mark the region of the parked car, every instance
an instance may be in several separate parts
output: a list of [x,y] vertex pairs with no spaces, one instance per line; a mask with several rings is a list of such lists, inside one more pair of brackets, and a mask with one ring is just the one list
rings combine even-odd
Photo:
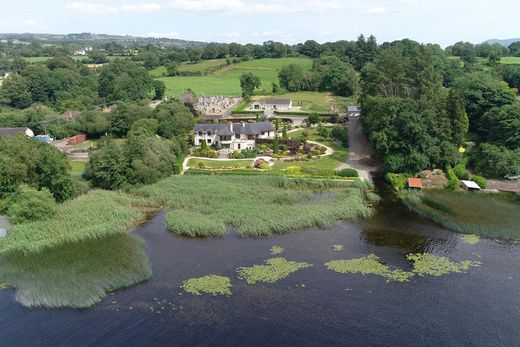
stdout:
[[503,178],[513,181],[515,181],[520,179],[520,175],[507,175]]

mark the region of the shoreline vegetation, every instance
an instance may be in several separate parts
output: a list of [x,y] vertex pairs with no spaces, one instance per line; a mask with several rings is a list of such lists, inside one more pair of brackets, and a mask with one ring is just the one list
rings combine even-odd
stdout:
[[161,208],[167,211],[167,229],[178,235],[188,237],[224,237],[232,228],[242,237],[257,237],[290,232],[315,227],[324,227],[341,220],[367,218],[373,214],[372,205],[378,198],[369,184],[360,182],[337,182],[325,180],[292,179],[279,177],[211,176],[173,176],[155,184],[132,189],[127,192],[95,190],[58,206],[55,216],[48,220],[15,225],[6,238],[0,240],[0,281],[16,288],[16,300],[26,307],[62,307],[85,308],[100,302],[106,295],[106,291],[133,286],[151,278],[151,268],[142,244],[128,232]]
[[475,236],[508,240],[520,240],[520,234],[518,230],[520,223],[520,201],[512,195],[483,193],[476,192],[472,193],[462,192],[440,191],[433,190],[426,192],[406,192],[401,194],[403,202],[409,209],[423,217],[427,218],[444,227],[458,233],[474,236],[468,242],[475,242]]

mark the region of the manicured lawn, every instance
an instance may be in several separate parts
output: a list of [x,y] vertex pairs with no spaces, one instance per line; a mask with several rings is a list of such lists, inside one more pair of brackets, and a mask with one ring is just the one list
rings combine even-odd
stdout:
[[71,169],[69,172],[71,175],[76,176],[82,176],[85,170],[85,169],[87,162],[77,161],[70,161]]
[[227,161],[207,160],[194,158],[194,159],[189,160],[188,165],[193,168],[199,168],[199,163],[203,163],[205,168],[215,169],[232,168],[245,168],[253,164],[253,159],[247,160],[231,160]]
[[[312,66],[312,60],[307,58],[291,57],[289,58],[269,58],[249,61],[233,64],[206,76],[180,76],[160,78],[167,86],[167,96],[179,96],[188,88],[192,90],[199,95],[216,95],[237,96],[241,96],[240,80],[240,76],[244,73],[250,72],[256,75],[261,79],[262,83],[258,93],[263,94],[267,94],[271,93],[272,83],[278,81],[278,71],[284,66],[291,64],[298,64],[308,71]],[[195,67],[201,69],[208,68],[208,64]]]
[[[335,169],[342,164],[346,162],[348,154],[348,149],[342,146],[341,144],[330,139],[324,139],[320,137],[316,128],[312,129],[305,129],[309,133],[308,140],[317,142],[332,148],[335,152],[331,155],[315,160],[295,162],[277,162],[271,169],[275,171],[280,171],[292,166],[298,166],[304,168]],[[303,129],[288,134],[290,138],[301,139],[304,129]]]

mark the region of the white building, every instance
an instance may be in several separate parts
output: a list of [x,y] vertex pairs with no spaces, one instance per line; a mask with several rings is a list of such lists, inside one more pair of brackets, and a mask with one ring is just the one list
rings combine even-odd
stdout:
[[257,101],[252,104],[252,108],[254,109],[261,110],[291,110],[293,105],[292,104],[292,100],[290,99],[284,99],[268,98],[270,99],[259,101]]
[[462,180],[461,183],[462,188],[466,191],[480,191],[481,189],[481,188],[476,182],[472,181]]
[[34,137],[34,133],[31,129],[27,128],[20,127],[18,128],[0,128],[0,137],[6,136],[19,134],[22,133],[26,135],[27,137],[32,138]]
[[347,116],[350,117],[354,117],[356,118],[360,116],[361,112],[360,108],[357,106],[348,106],[347,109]]
[[256,139],[275,139],[275,129],[270,122],[261,122],[259,123],[241,123],[219,124],[196,124],[195,129],[194,142],[196,146],[201,145],[205,139],[208,146],[215,145],[219,146],[224,149],[237,150],[252,149],[256,148]]

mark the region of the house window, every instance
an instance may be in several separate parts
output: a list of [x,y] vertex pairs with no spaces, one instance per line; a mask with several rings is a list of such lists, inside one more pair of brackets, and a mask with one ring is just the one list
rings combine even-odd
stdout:
[[213,135],[212,134],[211,131],[208,131],[207,134],[209,136]]
[[265,132],[262,132],[261,134],[262,136],[265,135]]
[[254,140],[255,139],[254,135],[248,135],[248,140]]
[[203,141],[202,139],[199,139],[199,145],[202,145]]
[[238,134],[234,136],[236,136],[236,139],[240,139],[242,137],[240,136],[242,135]]
[[203,132],[201,131],[199,131],[198,135],[201,136],[203,136]]
[[210,140],[209,138],[207,141],[208,144],[211,144],[212,142],[211,138]]

